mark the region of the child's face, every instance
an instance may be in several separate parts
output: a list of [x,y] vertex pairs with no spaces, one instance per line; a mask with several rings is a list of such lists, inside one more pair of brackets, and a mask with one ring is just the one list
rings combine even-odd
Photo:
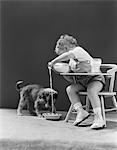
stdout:
[[56,45],[55,50],[58,55],[60,55],[64,53],[69,51],[70,49],[70,48],[67,42],[66,44],[65,41],[61,40],[59,40]]

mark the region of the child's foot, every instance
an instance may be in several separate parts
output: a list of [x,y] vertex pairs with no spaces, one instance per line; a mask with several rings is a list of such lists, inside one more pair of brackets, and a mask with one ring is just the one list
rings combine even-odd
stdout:
[[97,115],[95,115],[94,118],[93,124],[89,127],[92,129],[101,129],[105,127],[105,123],[102,117],[100,117]]
[[74,123],[72,124],[75,126],[79,125],[80,123],[89,117],[89,113],[85,110],[83,109],[79,111],[76,117],[76,119]]

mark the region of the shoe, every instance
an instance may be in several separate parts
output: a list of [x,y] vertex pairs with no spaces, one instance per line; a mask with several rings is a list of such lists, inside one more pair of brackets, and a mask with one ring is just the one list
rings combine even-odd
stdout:
[[94,130],[98,129],[96,130],[100,129],[103,129],[105,127],[105,123],[102,117],[98,117],[100,116],[96,114],[94,117],[94,119],[93,124],[89,127],[92,129],[96,129]]
[[75,126],[79,125],[79,124],[90,116],[90,114],[85,110],[83,109],[79,111],[76,117],[76,119],[74,123],[72,124]]

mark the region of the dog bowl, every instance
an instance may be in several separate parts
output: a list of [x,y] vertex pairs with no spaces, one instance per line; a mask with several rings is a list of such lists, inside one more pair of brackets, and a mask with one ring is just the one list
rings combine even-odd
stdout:
[[59,120],[62,115],[63,114],[53,113],[45,113],[42,115],[46,118],[44,119],[51,120]]

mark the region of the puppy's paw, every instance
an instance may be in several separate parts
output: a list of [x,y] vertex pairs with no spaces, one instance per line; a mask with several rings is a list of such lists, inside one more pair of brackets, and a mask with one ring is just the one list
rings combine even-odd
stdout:
[[17,112],[18,117],[19,116],[23,116],[24,115],[20,112]]
[[22,110],[18,108],[17,111],[17,115],[19,116],[23,116]]
[[44,116],[42,114],[38,114],[38,118],[40,119],[44,119]]

